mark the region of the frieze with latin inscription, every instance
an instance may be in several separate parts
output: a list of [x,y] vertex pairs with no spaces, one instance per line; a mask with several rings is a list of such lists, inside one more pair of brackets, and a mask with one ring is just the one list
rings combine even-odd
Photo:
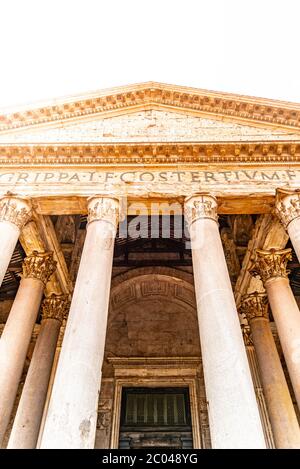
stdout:
[[276,187],[288,187],[295,188],[300,186],[300,169],[263,168],[208,170],[175,170],[127,169],[114,171],[100,168],[96,169],[87,169],[49,170],[33,169],[29,171],[18,170],[14,171],[0,171],[0,196],[8,193],[32,196],[71,195],[87,195],[97,193],[144,195],[154,193],[181,195],[189,194],[193,191],[209,190],[221,194],[244,194],[257,192],[273,194]]
[[66,184],[89,183],[119,183],[156,182],[161,183],[166,182],[175,183],[180,182],[184,183],[197,182],[208,184],[217,184],[243,182],[291,181],[300,180],[300,170],[292,170],[288,169],[284,170],[262,170],[258,169],[252,170],[242,170],[208,171],[137,171],[132,170],[126,171],[105,171],[101,170],[97,171],[28,171],[0,172],[0,184],[53,184],[61,183]]

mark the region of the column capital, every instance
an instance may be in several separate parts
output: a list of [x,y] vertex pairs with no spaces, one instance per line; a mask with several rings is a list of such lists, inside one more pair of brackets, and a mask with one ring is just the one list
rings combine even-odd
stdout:
[[184,204],[184,211],[186,219],[190,227],[195,221],[201,219],[211,219],[216,222],[218,221],[217,207],[218,207],[217,199],[209,193],[198,193],[193,195],[186,198]]
[[27,223],[31,216],[32,210],[30,202],[23,198],[20,198],[16,196],[5,196],[0,199],[0,221],[6,221],[11,223],[17,226],[21,230],[26,223]]
[[106,197],[100,196],[94,196],[88,199],[88,216],[87,220],[88,224],[93,223],[91,222],[103,220],[113,225],[116,230],[119,219],[119,200],[115,198]]
[[300,189],[286,189],[278,188],[276,191],[275,207],[275,211],[277,215],[286,229],[291,221],[295,219],[300,217]]
[[292,259],[292,250],[290,249],[278,250],[274,249],[266,250],[256,249],[255,254],[252,265],[249,270],[249,273],[255,277],[259,276],[264,283],[273,278],[279,277],[288,278],[289,271],[287,269],[287,265],[288,261]]
[[33,253],[25,258],[22,265],[23,269],[23,278],[34,278],[42,281],[45,286],[50,277],[55,271],[57,262],[53,258],[53,253],[51,252],[44,253],[40,253],[34,250]]
[[240,308],[240,312],[245,315],[249,323],[255,319],[264,318],[269,320],[268,305],[268,299],[266,293],[261,293],[256,291],[246,295],[242,299]]
[[69,304],[68,295],[57,295],[53,294],[46,298],[45,298],[42,304],[42,320],[53,319],[57,320],[61,323],[66,316],[68,311]]

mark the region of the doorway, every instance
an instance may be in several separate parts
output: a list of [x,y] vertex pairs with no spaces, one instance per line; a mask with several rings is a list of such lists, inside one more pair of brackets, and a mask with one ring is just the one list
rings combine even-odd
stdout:
[[126,449],[153,448],[165,448],[182,449],[193,448],[193,442],[189,390],[189,387],[123,387],[122,391],[120,423],[119,448]]

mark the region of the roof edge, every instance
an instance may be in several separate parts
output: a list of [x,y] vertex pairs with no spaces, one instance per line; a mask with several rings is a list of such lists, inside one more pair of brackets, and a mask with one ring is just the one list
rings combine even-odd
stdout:
[[278,126],[283,126],[295,129],[300,128],[300,104],[284,101],[206,90],[178,85],[172,85],[151,81],[147,82],[99,90],[94,92],[55,99],[42,103],[31,104],[11,109],[6,113],[0,115],[0,131],[10,130],[62,120],[98,113],[105,111],[124,108],[136,105],[153,103],[160,104],[168,104],[181,109],[190,109],[217,114],[223,116],[242,118],[259,121]]

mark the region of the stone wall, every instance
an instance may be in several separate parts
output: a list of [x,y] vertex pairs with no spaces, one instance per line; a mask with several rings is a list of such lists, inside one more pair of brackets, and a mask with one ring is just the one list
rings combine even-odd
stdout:
[[[169,376],[170,384],[180,376],[181,371],[180,360],[184,364],[181,366],[190,369],[183,359],[198,359],[200,364],[195,371],[191,369],[191,375],[195,374],[201,445],[206,447],[210,446],[205,390],[201,360],[200,344],[194,291],[192,277],[189,273],[165,267],[145,267],[128,271],[113,278],[106,339],[105,356],[103,370],[96,440],[96,448],[108,447],[112,436],[111,431],[114,409],[115,388],[118,377],[118,372],[114,367],[113,362],[118,358],[122,359],[122,374],[138,385],[155,379],[159,382],[171,367],[167,364],[170,360],[178,358],[178,364],[174,367],[174,371]],[[142,359],[157,358],[160,364],[153,375],[148,369],[155,365],[141,364],[133,370],[132,359]],[[128,363],[126,368],[126,359]],[[164,369],[164,360],[166,364]]]

